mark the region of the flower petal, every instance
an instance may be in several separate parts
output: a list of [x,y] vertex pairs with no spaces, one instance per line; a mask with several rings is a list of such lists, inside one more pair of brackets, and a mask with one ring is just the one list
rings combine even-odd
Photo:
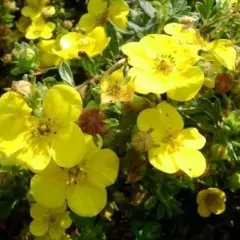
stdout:
[[176,173],[179,169],[179,168],[175,163],[172,155],[167,149],[168,146],[165,144],[163,144],[159,147],[150,149],[148,153],[148,157],[151,164],[157,169],[169,174]]
[[49,225],[48,227],[48,221],[44,219],[36,219],[38,220],[33,220],[30,224],[30,232],[35,236],[42,236],[47,233]]
[[95,216],[101,211],[102,211],[105,206],[107,202],[107,193],[105,188],[104,187],[100,187],[84,181],[77,184],[69,187],[67,193],[67,200],[69,208],[75,213],[81,216],[86,217],[91,217]]
[[61,214],[61,216],[60,214],[58,218],[59,224],[62,228],[66,229],[70,227],[72,223],[72,221],[69,215],[69,212],[65,212]]
[[52,139],[50,147],[52,156],[55,161],[59,166],[64,167],[72,167],[80,162],[83,158],[85,154],[86,148],[84,135],[79,127],[74,123],[70,123],[64,127],[60,128],[56,131],[56,133]]
[[234,70],[235,69],[237,53],[235,49],[231,40],[223,39],[218,39],[220,40],[215,40],[211,42],[207,45],[207,50],[211,52],[218,61],[224,66],[230,70]]
[[59,84],[60,85],[56,85],[48,90],[43,100],[43,115],[52,119],[56,121],[56,122],[60,122],[75,121],[79,117],[82,110],[82,101],[80,95],[76,90],[71,87],[67,85]]
[[22,148],[24,145],[25,135],[26,137],[26,132],[28,129],[26,120],[23,116],[19,115],[17,121],[16,120],[16,115],[14,114],[7,114],[5,115],[0,115],[0,150],[4,152],[6,155],[10,155]]
[[40,204],[46,207],[51,208],[56,208],[60,207],[64,204],[65,198],[66,189],[67,175],[58,167],[53,163],[52,163],[43,171],[35,175],[31,180],[31,185],[30,183],[31,189],[31,193],[36,201]]
[[179,84],[176,88],[168,91],[167,93],[168,97],[174,100],[179,101],[188,101],[197,95],[197,94],[200,90],[204,82],[204,74],[200,68],[196,67],[190,67],[185,71],[180,73],[178,78]]
[[117,156],[112,150],[108,149],[101,149],[101,150],[97,152],[94,156],[87,160],[84,169],[86,168],[86,169],[88,176],[89,181],[93,182],[93,183],[102,187],[104,186],[108,186],[114,183],[117,177],[119,168],[119,160]]
[[212,214],[211,213],[208,209],[206,205],[203,203],[201,204],[199,204],[198,207],[198,214],[202,217],[208,217]]
[[179,134],[178,138],[182,145],[185,147],[196,149],[198,150],[199,149],[203,148],[206,142],[206,140],[204,136],[200,134],[196,128],[186,128]]
[[131,42],[122,46],[122,50],[124,54],[128,56],[128,60],[129,64],[140,69],[152,69],[153,67],[153,65],[151,55],[148,55],[146,51],[143,47],[139,42]]
[[65,230],[64,228],[57,226],[52,226],[54,227],[50,227],[49,230],[49,235],[50,239],[61,239],[62,236],[64,236]]
[[51,157],[50,153],[49,148],[48,142],[40,142],[39,139],[33,139],[28,141],[25,146],[20,152],[17,156],[17,159],[21,162],[26,164],[32,171],[37,172],[42,170],[46,168],[50,161]]
[[178,151],[174,153],[174,160],[177,166],[189,176],[189,177],[194,178],[201,176],[204,172],[206,168],[206,161],[202,153],[201,152],[194,149],[182,147],[180,147]]
[[88,12],[93,15],[97,16],[104,13],[107,9],[107,5],[108,6],[106,1],[104,0],[90,0],[88,4]]
[[129,71],[127,76],[131,77],[135,84],[135,91],[142,94],[146,94],[150,93],[161,94],[166,92],[173,88],[175,80],[167,76],[165,76],[160,73],[159,73],[145,69],[141,69],[133,67]]
[[77,25],[81,30],[85,32],[89,32],[93,30],[98,24],[97,19],[98,21],[97,17],[91,14],[87,13],[88,14],[84,14],[80,19]]
[[32,111],[33,110],[29,107],[28,106],[21,95],[12,91],[9,91],[1,96],[0,101],[0,115],[5,114],[15,114],[19,116],[26,115],[30,115],[30,114]]
[[37,203],[36,203],[32,204],[32,205],[30,209],[30,214],[32,218],[37,219],[42,219],[48,216],[49,216],[49,209]]

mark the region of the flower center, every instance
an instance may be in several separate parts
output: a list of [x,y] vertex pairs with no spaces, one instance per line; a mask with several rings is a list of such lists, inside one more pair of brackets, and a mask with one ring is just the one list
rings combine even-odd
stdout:
[[218,194],[215,192],[208,192],[205,197],[204,201],[206,205],[207,206],[211,206],[215,204],[217,204],[218,200]]
[[70,185],[79,183],[81,181],[85,180],[87,177],[87,173],[83,168],[84,164],[81,165],[83,166],[79,166],[79,165],[74,167],[70,169],[69,168],[68,174],[69,176],[67,184]]
[[43,137],[48,136],[52,134],[57,134],[57,133],[53,128],[53,124],[50,119],[49,117],[47,120],[41,120],[34,125],[32,129],[32,136],[37,137]]
[[175,67],[175,63],[174,58],[170,55],[163,55],[159,56],[154,59],[154,63],[156,71],[160,72],[164,75],[168,75],[172,72],[173,72]]

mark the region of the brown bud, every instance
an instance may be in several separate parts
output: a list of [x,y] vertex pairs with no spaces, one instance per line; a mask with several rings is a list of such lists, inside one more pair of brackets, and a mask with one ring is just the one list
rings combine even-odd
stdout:
[[196,18],[189,16],[181,16],[183,17],[179,18],[178,22],[180,23],[188,26],[196,22],[198,20]]
[[63,25],[65,28],[70,30],[73,26],[73,23],[69,20],[65,20],[63,23]]
[[84,109],[79,119],[78,124],[84,133],[90,134],[93,135],[99,134],[103,134],[106,132],[105,121],[104,123],[105,117],[104,112],[97,108],[87,108],[85,109]]
[[2,58],[1,59],[5,64],[9,64],[12,60],[12,55],[10,54],[4,54]]
[[228,73],[221,73],[217,75],[215,79],[215,90],[216,92],[224,94],[225,93],[229,91],[231,87],[232,83],[232,76]]
[[32,89],[32,85],[31,83],[24,80],[19,80],[21,81],[16,81],[12,83],[11,90],[21,94],[24,96],[26,96],[30,93]]
[[16,2],[14,1],[5,0],[4,2],[4,6],[11,12],[14,12],[19,10],[16,5]]

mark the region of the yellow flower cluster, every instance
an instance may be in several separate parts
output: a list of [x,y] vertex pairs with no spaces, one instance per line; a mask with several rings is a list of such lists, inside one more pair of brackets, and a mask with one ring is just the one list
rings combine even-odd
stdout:
[[22,8],[21,12],[23,16],[19,21],[17,25],[18,29],[19,30],[24,33],[25,33],[25,37],[28,39],[35,39],[39,38],[48,39],[52,37],[52,34],[56,27],[54,23],[52,22],[46,22],[45,18],[46,19],[51,16],[55,14],[55,10],[54,6],[49,5],[49,6],[45,5],[50,1],[46,0],[42,0],[40,1],[34,0],[27,0],[27,5],[23,8]]
[[15,163],[36,173],[32,179],[30,191],[36,202],[31,209],[31,215],[34,219],[29,228],[33,234],[44,239],[60,239],[59,235],[63,237],[64,229],[69,227],[71,223],[66,208],[66,201],[69,208],[74,212],[82,216],[95,216],[105,207],[107,199],[106,187],[114,183],[118,173],[119,164],[119,160],[116,154],[110,149],[100,149],[96,147],[91,135],[84,135],[76,123],[82,111],[82,101],[78,92],[70,86],[59,84],[49,89],[46,93],[42,102],[42,110],[40,116],[34,116],[32,110],[25,102],[22,95],[11,91],[3,94],[0,100],[0,151],[8,157],[1,164]]
[[43,40],[39,42],[40,57],[42,67],[50,67],[55,65],[59,65],[61,61],[73,59],[80,59],[82,54],[86,54],[90,57],[93,57],[97,55],[102,53],[104,49],[108,46],[110,39],[107,35],[103,27],[97,27],[87,34],[83,34],[78,32],[71,32],[59,37],[56,39],[47,40]]
[[[236,51],[231,41],[223,39],[208,42],[201,37],[198,31],[192,28],[189,28],[182,24],[172,23],[165,26],[164,31],[170,35],[162,34],[151,34],[144,37],[138,42],[132,42],[128,43],[122,47],[123,53],[127,55],[129,63],[132,67],[129,72],[129,76],[135,80],[135,91],[142,94],[154,93],[157,94],[167,93],[168,98],[178,101],[186,101],[190,100],[197,95],[204,83],[205,77],[203,72],[197,64],[201,61],[206,60],[208,64],[212,64],[212,62],[216,62],[230,70],[235,70],[236,55]],[[204,54],[200,55],[200,50],[204,52]]]

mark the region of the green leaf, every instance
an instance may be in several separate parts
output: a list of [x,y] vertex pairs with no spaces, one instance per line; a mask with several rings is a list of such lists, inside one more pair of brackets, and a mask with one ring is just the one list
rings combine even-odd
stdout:
[[165,213],[165,206],[161,203],[159,203],[157,209],[157,219],[159,220],[163,218]]
[[110,21],[108,21],[107,26],[107,33],[110,38],[111,38],[108,48],[109,46],[109,48],[111,52],[114,57],[119,55],[120,52],[118,35],[117,34],[117,30],[114,24]]
[[68,84],[72,86],[76,86],[75,85],[72,72],[70,67],[68,63],[64,62],[62,62],[59,67],[59,74],[62,80]]
[[57,82],[57,80],[53,77],[48,77],[43,79],[43,83],[48,87],[54,86]]
[[158,200],[156,196],[151,196],[145,201],[144,206],[144,208],[148,210],[152,209],[157,204]]
[[148,2],[144,0],[139,0],[140,7],[144,10],[144,11],[150,18],[154,18],[156,14],[156,10],[155,9],[150,2]]
[[109,126],[107,127],[115,127],[119,125],[119,121],[117,119],[113,118],[109,118],[103,121]]
[[201,15],[201,16],[205,18],[206,16],[205,8],[203,4],[204,3],[198,2],[197,2],[195,6],[197,10]]
[[7,200],[3,201],[0,201],[0,220],[2,221],[7,219],[11,213],[11,212],[16,204],[18,202],[15,200]]
[[81,56],[81,64],[84,69],[93,77],[96,75],[97,75],[96,64],[94,60],[85,53],[82,53]]

